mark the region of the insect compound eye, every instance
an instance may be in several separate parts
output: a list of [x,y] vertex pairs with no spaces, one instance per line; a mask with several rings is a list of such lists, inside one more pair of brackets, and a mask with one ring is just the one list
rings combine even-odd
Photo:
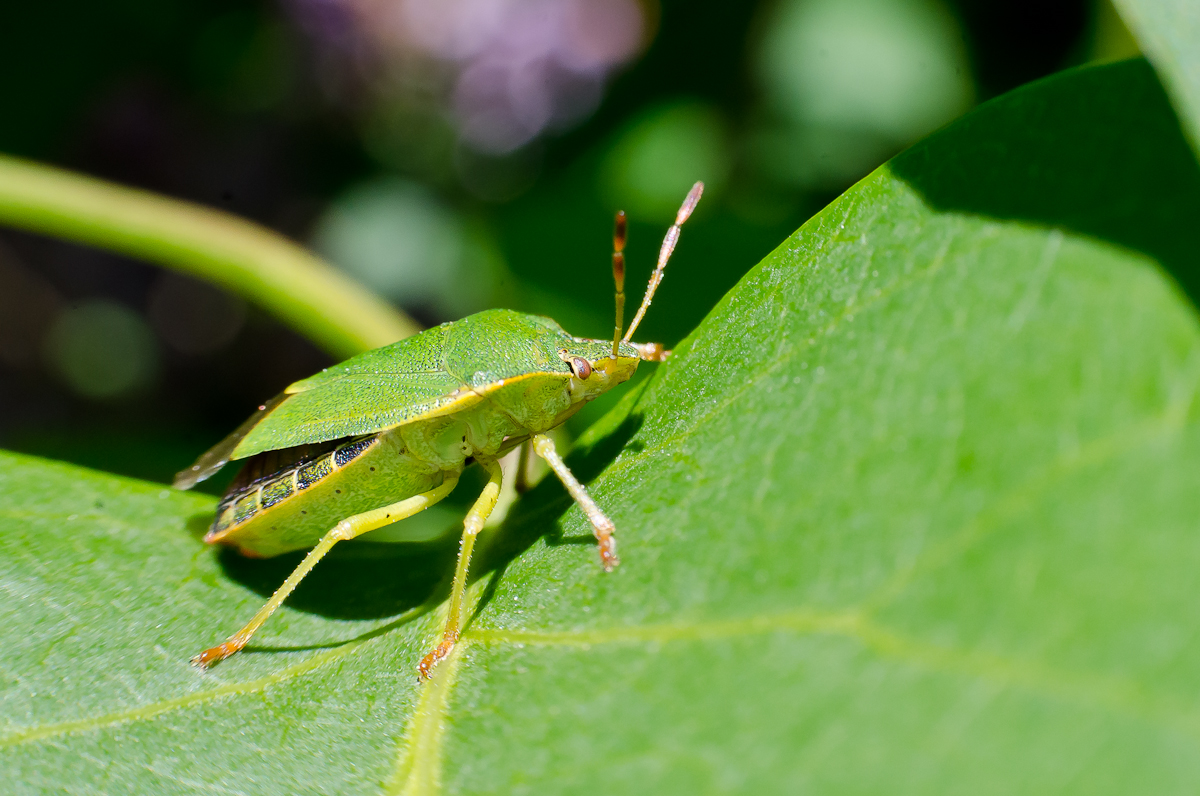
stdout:
[[581,380],[586,380],[592,374],[593,370],[591,365],[587,360],[580,357],[573,357],[570,364],[575,377]]

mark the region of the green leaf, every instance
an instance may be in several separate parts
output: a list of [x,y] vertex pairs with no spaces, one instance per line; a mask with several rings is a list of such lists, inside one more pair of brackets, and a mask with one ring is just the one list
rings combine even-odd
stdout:
[[1193,0],[1112,0],[1137,40],[1139,46],[1155,66],[1173,99],[1193,144],[1200,154],[1200,5]]
[[296,560],[251,561],[205,550],[197,539],[212,500],[12,455],[0,459],[0,650],[0,768],[20,792],[471,793],[1189,792],[1200,775],[1200,598],[1194,586],[1199,568],[1200,336],[1195,311],[1162,267],[1184,277],[1196,233],[1168,220],[1200,211],[1200,177],[1152,72],[1138,61],[1059,75],[988,104],[880,169],[823,211],[748,274],[658,372],[590,433],[569,461],[618,524],[623,566],[603,574],[585,520],[555,483],[544,481],[515,506],[478,561],[477,613],[454,654],[421,686],[414,667],[435,640],[455,539],[427,548],[346,545],[321,564],[247,651],[202,675],[186,659],[238,627]]

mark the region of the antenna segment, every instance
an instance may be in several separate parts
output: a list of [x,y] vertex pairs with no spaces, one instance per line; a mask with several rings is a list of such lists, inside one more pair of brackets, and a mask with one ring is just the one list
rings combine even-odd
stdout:
[[624,288],[625,269],[624,250],[627,234],[626,217],[623,210],[616,213],[614,225],[612,265],[615,285],[615,328],[611,358],[616,359],[618,355],[618,346],[622,338],[625,297]]
[[624,341],[629,342],[650,305],[654,294],[663,277],[665,267],[680,237],[681,227],[691,215],[700,199],[704,188],[703,183],[698,181],[694,184],[677,213],[674,225],[670,227],[665,236],[659,253],[657,266],[651,277],[642,303],[629,328],[622,337]]

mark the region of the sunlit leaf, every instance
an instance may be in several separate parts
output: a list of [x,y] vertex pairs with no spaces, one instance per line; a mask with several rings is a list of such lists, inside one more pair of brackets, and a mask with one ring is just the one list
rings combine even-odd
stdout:
[[1194,586],[1200,566],[1200,335],[1194,309],[1162,267],[1186,279],[1181,251],[1195,251],[1193,225],[1153,226],[1159,214],[1197,213],[1200,179],[1152,73],[1141,62],[1065,74],[990,103],[863,181],[788,239],[727,296],[659,372],[589,434],[570,462],[617,522],[623,565],[611,576],[601,571],[585,520],[552,481],[524,496],[485,548],[474,593],[481,606],[456,652],[421,686],[415,664],[434,641],[454,539],[423,549],[347,545],[320,566],[246,652],[201,675],[186,660],[243,622],[296,559],[253,562],[205,549],[197,539],[213,501],[28,458],[0,458],[0,768],[20,792],[204,793],[844,793],[1191,792],[1200,774],[1200,598]]

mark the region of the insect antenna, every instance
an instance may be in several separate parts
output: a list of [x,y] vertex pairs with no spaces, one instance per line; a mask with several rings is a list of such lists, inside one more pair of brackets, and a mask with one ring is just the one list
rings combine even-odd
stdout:
[[624,250],[627,234],[626,217],[624,211],[619,210],[616,214],[614,224],[612,264],[615,287],[615,328],[611,358],[616,359],[618,355],[618,346],[622,339],[625,298],[624,286],[625,270]]
[[665,236],[659,253],[657,265],[651,277],[642,303],[628,329],[622,339],[628,343],[651,303],[654,294],[663,277],[665,267],[679,239],[682,224],[690,217],[701,197],[704,185],[699,181],[694,184],[677,213],[674,225],[670,227]]

